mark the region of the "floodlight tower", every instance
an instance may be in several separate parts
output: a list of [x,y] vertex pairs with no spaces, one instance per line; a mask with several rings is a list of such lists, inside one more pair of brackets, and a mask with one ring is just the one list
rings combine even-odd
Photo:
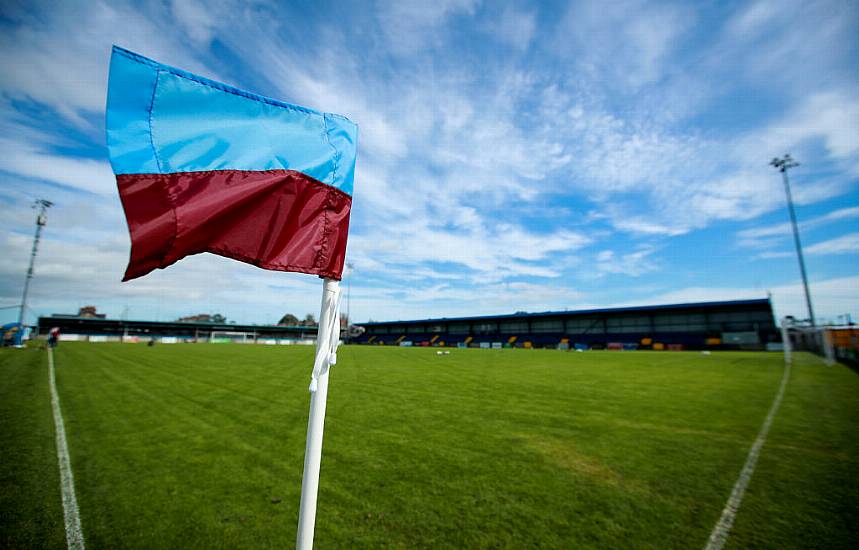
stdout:
[[31,251],[31,255],[24,286],[18,322],[20,326],[20,331],[23,335],[23,325],[25,318],[25,312],[27,305],[27,301],[30,282],[33,276],[34,266],[35,259],[37,255],[42,229],[46,225],[47,221],[46,210],[54,205],[49,200],[39,199],[34,202],[33,207],[40,209],[36,219],[36,230]]
[[789,154],[785,154],[783,158],[774,157],[770,164],[782,173],[783,181],[787,199],[788,208],[792,225],[794,238],[801,274],[810,322],[812,327],[816,325],[803,255],[796,216],[787,171],[791,168],[799,166],[799,163],[794,160]]

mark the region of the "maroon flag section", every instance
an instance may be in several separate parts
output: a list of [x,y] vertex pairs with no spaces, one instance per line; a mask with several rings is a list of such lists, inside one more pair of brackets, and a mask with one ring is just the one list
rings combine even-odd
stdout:
[[271,270],[301,272],[339,280],[342,276],[352,196],[296,170],[245,171],[241,170],[212,170],[214,171],[140,174],[117,174],[117,181],[131,236],[131,257],[123,280],[127,281],[168,266],[188,255],[210,252]]

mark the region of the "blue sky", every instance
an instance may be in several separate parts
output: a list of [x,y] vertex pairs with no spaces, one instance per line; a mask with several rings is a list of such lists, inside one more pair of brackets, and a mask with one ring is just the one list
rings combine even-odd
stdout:
[[120,283],[130,244],[104,146],[103,116],[110,45],[115,43],[165,63],[273,97],[349,116],[361,130],[348,260],[352,263],[351,313],[359,321],[760,297],[771,291],[778,314],[805,315],[781,180],[768,161],[789,151],[802,164],[791,173],[818,317],[859,312],[859,6],[841,1],[511,3],[441,0],[430,2],[63,2],[4,2],[0,10],[0,152],[0,307],[19,302],[33,228],[33,198],[54,200],[32,288],[33,313],[71,312],[90,303],[112,316],[165,320],[200,312],[219,312],[238,322],[274,323],[284,312],[317,313],[321,284],[312,276],[270,272],[210,255],[194,256],[135,282]]

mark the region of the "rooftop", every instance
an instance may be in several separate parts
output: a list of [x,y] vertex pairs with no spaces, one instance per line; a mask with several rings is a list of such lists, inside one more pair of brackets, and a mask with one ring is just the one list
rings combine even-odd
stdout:
[[445,318],[447,317],[412,320],[383,321],[377,322],[355,323],[355,325],[366,327],[370,326],[396,324],[408,324],[438,322],[472,321],[540,317],[563,315],[582,315],[600,313],[617,313],[641,311],[680,309],[711,308],[739,306],[763,306],[770,307],[770,301],[767,297],[762,299],[751,299],[741,300],[685,303],[660,305],[636,306],[575,310],[564,310],[526,313],[528,312],[518,312],[511,314],[506,314]]

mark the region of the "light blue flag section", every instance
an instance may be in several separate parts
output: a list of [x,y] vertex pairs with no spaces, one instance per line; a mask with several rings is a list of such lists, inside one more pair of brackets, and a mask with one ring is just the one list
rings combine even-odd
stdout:
[[358,127],[345,117],[321,112],[250,93],[161,64],[114,45],[111,61],[106,115],[107,141],[111,163],[115,174],[198,172],[217,170],[296,170],[352,196]]

